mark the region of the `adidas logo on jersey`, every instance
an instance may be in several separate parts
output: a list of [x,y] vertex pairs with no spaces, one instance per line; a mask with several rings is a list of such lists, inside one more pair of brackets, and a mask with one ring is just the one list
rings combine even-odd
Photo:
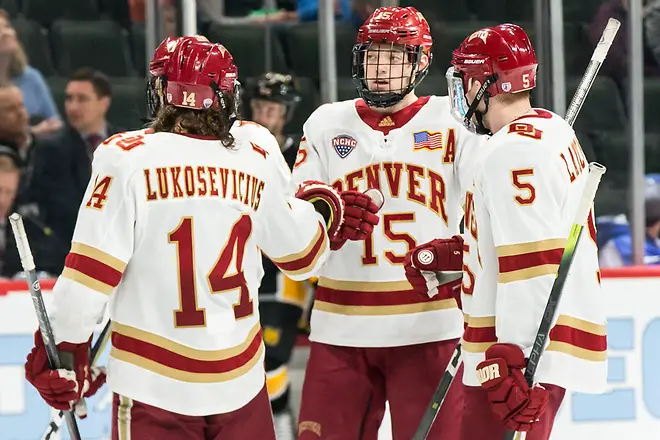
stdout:
[[379,122],[378,126],[381,127],[390,127],[396,125],[390,116],[386,116]]

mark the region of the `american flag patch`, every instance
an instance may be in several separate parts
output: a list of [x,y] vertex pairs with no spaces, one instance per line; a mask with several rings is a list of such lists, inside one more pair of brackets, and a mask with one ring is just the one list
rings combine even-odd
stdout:
[[423,131],[421,132],[417,132],[413,134],[413,138],[414,142],[413,147],[414,150],[420,150],[425,149],[429,150],[442,149],[442,132],[433,132]]

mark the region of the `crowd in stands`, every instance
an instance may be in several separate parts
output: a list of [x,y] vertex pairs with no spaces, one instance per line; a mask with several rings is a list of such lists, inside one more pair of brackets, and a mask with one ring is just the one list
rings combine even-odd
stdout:
[[[0,276],[14,277],[21,269],[6,218],[14,209],[24,215],[38,268],[52,275],[61,271],[73,232],[78,208],[91,174],[91,156],[101,140],[119,131],[139,128],[145,115],[145,55],[144,0],[0,0],[0,49]],[[588,158],[609,166],[597,203],[598,212],[624,223],[627,210],[629,149],[627,139],[628,0],[564,0],[564,17],[567,99],[571,98],[608,17],[616,17],[624,24],[575,126]],[[293,74],[303,98],[286,130],[297,133],[308,115],[319,105],[318,0],[280,0],[274,10],[263,9],[263,0],[223,0],[224,11],[221,15],[218,0],[198,0],[198,30],[213,41],[222,42],[234,55],[242,82],[248,86],[264,71],[271,70]],[[420,86],[419,94],[446,94],[444,75],[453,48],[471,32],[483,26],[499,22],[515,22],[526,28],[534,41],[533,2],[526,0],[458,0],[452,1],[423,0],[407,2],[422,12],[431,24],[434,41],[432,72]],[[660,172],[660,126],[656,123],[660,110],[660,0],[647,0],[644,7],[644,31],[646,146],[646,173]],[[381,3],[376,0],[335,0],[338,86],[339,100],[356,97],[351,77],[351,50],[359,24]],[[165,35],[176,33],[177,12],[174,0],[160,0]],[[657,246],[657,236],[648,238]],[[659,193],[649,191],[651,199]]]

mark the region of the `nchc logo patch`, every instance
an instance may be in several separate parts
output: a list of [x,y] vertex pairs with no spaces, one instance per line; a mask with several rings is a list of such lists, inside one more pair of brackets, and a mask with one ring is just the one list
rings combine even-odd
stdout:
[[334,148],[337,153],[342,159],[345,158],[353,151],[357,144],[357,141],[352,137],[348,135],[338,135],[332,139],[332,144]]

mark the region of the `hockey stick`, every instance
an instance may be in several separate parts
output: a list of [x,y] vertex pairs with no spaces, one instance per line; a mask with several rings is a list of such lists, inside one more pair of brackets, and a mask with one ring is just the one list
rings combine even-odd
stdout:
[[[590,61],[566,112],[565,119],[571,126],[573,125],[606,56],[620,26],[620,22],[611,17],[594,51]],[[443,375],[430,403],[425,412],[412,440],[425,440],[433,424],[456,373],[458,366],[452,365],[460,358],[461,346],[459,342]]]
[[[559,266],[556,278],[553,283],[538,331],[529,357],[524,376],[528,385],[533,387],[534,376],[557,311],[563,288],[570,270],[578,243],[592,207],[601,177],[605,173],[606,167],[592,161],[589,165],[589,172],[583,194],[578,206],[576,216],[569,235]],[[505,440],[513,440],[515,431],[506,431]]]
[[[90,352],[90,365],[94,365],[106,345],[110,332],[111,322],[109,319],[102,331],[99,335]],[[43,440],[50,440],[59,430],[64,419],[65,412],[61,410],[53,416],[45,432],[41,438]]]
[[[46,350],[50,369],[58,369],[63,366],[54,341],[54,337],[41,292],[40,284],[36,276],[34,260],[21,216],[16,213],[12,213],[9,217],[20,258],[23,270],[25,271],[30,293],[37,317],[40,330]],[[74,415],[72,411],[66,411],[65,417],[69,432],[72,440],[81,440],[81,436]],[[72,370],[74,366],[66,366]]]

